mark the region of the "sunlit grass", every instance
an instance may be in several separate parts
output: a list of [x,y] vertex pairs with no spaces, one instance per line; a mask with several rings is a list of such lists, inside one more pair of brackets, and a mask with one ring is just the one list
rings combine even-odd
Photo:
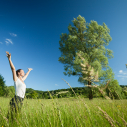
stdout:
[[79,96],[75,98],[70,98],[44,99],[24,99],[23,106],[18,118],[16,117],[13,123],[12,122],[7,120],[6,118],[7,112],[8,114],[9,103],[11,99],[12,98],[7,98],[1,97],[0,100],[0,127],[10,126],[11,127],[40,127],[107,127],[114,126],[119,127],[119,126],[123,127],[127,125],[127,100],[110,100],[94,98],[90,102],[88,98],[84,98],[81,96]]

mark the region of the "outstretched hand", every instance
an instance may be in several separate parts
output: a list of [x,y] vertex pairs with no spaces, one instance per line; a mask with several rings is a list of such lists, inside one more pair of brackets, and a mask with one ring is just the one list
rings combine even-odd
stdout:
[[6,51],[6,57],[7,55],[8,59],[11,59],[11,53],[9,54],[10,53]]
[[28,71],[34,70],[32,68],[28,68]]

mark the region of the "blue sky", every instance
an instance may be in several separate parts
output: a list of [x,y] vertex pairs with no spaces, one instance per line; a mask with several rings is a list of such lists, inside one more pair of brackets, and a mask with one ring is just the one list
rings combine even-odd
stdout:
[[6,86],[13,86],[14,84],[13,78],[10,66],[5,51],[11,53],[12,61],[16,69],[23,69],[25,73],[29,70],[26,68],[33,68],[24,82],[25,82],[27,88],[31,88],[35,90],[41,90],[43,91],[70,88],[61,78],[65,80],[73,87],[83,87],[83,84],[78,82],[78,76],[72,76],[68,77],[63,74],[64,70],[64,64],[60,63],[58,59],[61,55],[59,42],[61,33],[69,33],[67,28],[70,22],[72,25],[72,20],[80,15],[84,17],[87,23],[90,23],[91,20],[97,21],[100,26],[103,22],[107,25],[110,30],[110,35],[112,38],[112,40],[106,48],[113,50],[114,58],[108,60],[109,64],[115,74],[115,79],[117,79],[120,85],[127,85],[127,70],[125,64],[127,64],[127,4],[126,0],[118,1],[120,0],[56,0],[47,0],[49,1],[36,0],[28,1],[24,0],[20,1],[14,0],[5,0],[0,2],[0,73],[6,81]]

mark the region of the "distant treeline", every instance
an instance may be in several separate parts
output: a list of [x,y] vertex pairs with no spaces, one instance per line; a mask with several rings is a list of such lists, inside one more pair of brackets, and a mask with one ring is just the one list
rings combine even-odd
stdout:
[[[88,98],[89,96],[89,88],[85,86],[83,87],[77,87],[65,89],[52,90],[48,92],[49,91],[43,91],[35,90],[31,88],[26,88],[26,90],[25,97],[31,99],[43,99],[60,98],[66,98],[80,96],[78,95],[85,97],[83,98]],[[108,85],[108,87],[103,91],[107,94],[105,95],[108,96],[112,99],[114,98],[115,99],[127,99],[127,85],[118,85],[118,82],[115,82],[115,79],[113,82]],[[12,97],[10,98],[14,97],[15,93],[15,89],[14,86],[6,86],[4,79],[0,74],[0,97]],[[104,87],[106,85],[101,85],[99,86],[98,87],[98,88],[92,88],[92,93],[94,98],[97,98],[102,97],[103,99],[103,96],[98,89],[99,88],[99,89]],[[73,89],[73,92],[72,90],[72,89]]]
[[[64,98],[75,97],[75,93],[77,96],[80,95],[84,97],[84,98],[88,98],[89,92],[88,87],[75,87],[74,89],[73,86],[71,90],[71,88],[65,89],[52,90],[48,92],[49,91],[43,91],[35,90],[31,88],[26,88],[26,93],[25,95],[28,100],[28,98],[31,99],[51,99],[52,97],[55,98]],[[6,88],[7,90],[6,94],[2,95],[5,97],[13,97],[15,95],[15,91],[14,86],[9,86]],[[122,89],[121,94],[123,99],[127,99],[127,92],[124,91],[127,90],[127,85],[123,86],[125,85],[120,85],[121,89]],[[93,88],[93,94],[94,98],[98,98],[100,97],[104,98],[103,97],[99,91],[95,88]],[[114,99],[118,99],[116,96]],[[73,93],[72,89],[75,91]],[[108,91],[107,94],[108,96]],[[51,93],[51,97],[50,95]]]
[[[88,98],[89,94],[89,90],[88,87],[75,87],[73,88],[72,86],[72,89],[71,88],[65,89],[52,90],[48,92],[49,91],[44,91],[34,90],[30,88],[27,88],[26,91],[26,96],[27,98],[31,98],[46,99],[50,99],[53,97],[54,98],[64,98],[75,97],[75,93],[78,97],[78,95],[84,96],[82,97]],[[126,86],[122,85],[120,85],[122,89],[121,94],[123,99],[127,99],[127,93],[124,91],[127,90],[127,84]],[[93,88],[93,94],[94,98],[100,97],[104,98],[103,97],[99,91],[98,92],[97,88]],[[107,91],[107,95],[108,95],[108,91],[106,90],[104,91]],[[71,90],[73,89],[74,91],[74,92]],[[50,97],[50,93],[51,95],[52,97]],[[116,99],[118,99],[117,96]]]
[[127,87],[127,85],[120,85],[122,88]]

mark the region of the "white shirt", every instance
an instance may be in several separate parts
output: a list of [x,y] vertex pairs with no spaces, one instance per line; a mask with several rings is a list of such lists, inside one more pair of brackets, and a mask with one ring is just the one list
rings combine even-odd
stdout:
[[26,90],[26,86],[17,76],[17,81],[16,82],[14,81],[15,95],[20,96],[18,97],[24,98]]

